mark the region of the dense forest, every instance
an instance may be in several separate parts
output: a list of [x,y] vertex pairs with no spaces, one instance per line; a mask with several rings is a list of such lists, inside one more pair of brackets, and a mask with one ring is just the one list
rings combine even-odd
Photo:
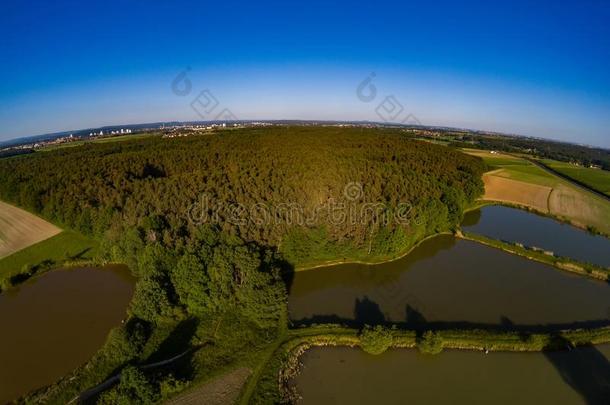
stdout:
[[[77,391],[98,383],[111,372],[164,354],[173,355],[186,347],[205,346],[188,367],[175,375],[148,376],[128,367],[120,383],[97,399],[102,403],[147,403],[163,398],[182,387],[183,381],[202,377],[243,358],[269,344],[286,324],[287,279],[294,266],[323,260],[363,258],[384,259],[400,253],[425,236],[457,227],[464,209],[482,193],[483,161],[449,148],[413,140],[397,130],[308,127],[275,127],[263,129],[244,129],[173,139],[153,137],[124,142],[92,144],[0,160],[0,198],[32,211],[64,227],[75,229],[102,241],[102,261],[126,263],[138,278],[130,310],[130,321],[114,333],[88,369],[78,371],[75,379],[62,381],[49,396],[62,403]],[[175,334],[180,344],[172,340]]]
[[602,148],[596,148],[554,141],[528,138],[522,137],[496,136],[487,136],[471,134],[461,136],[461,142],[455,142],[454,145],[465,147],[475,147],[487,150],[494,150],[510,152],[523,152],[530,153],[541,158],[550,159],[566,162],[575,162],[588,167],[592,165],[598,166],[605,170],[610,170],[610,151]]

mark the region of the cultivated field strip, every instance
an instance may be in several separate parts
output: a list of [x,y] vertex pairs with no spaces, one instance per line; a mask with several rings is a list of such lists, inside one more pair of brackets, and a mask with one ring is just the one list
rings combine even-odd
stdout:
[[61,232],[61,229],[46,221],[26,211],[0,201],[0,258],[8,256],[18,251],[49,238]]

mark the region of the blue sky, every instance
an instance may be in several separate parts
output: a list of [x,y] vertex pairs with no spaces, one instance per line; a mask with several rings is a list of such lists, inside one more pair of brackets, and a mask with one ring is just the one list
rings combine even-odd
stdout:
[[[537,136],[610,147],[610,3],[605,1],[417,2],[321,2],[142,1],[24,1],[2,2],[0,10],[0,140],[42,133],[107,125],[160,121],[201,119],[190,105],[205,89],[217,100],[217,107],[203,118],[212,118],[227,107],[239,119],[314,119],[379,120],[394,118],[397,122],[412,113],[422,124],[464,127]],[[357,87],[372,73],[377,96],[365,103],[357,95]],[[172,93],[172,81],[184,71],[192,87],[186,96]],[[379,106],[390,98],[403,107],[379,115]]]

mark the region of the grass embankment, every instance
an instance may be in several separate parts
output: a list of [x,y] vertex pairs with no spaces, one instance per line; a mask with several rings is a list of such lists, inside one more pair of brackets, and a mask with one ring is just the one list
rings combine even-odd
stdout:
[[490,238],[484,236],[466,232],[457,233],[458,237],[476,242],[517,255],[539,262],[557,267],[559,269],[605,281],[610,279],[610,269],[593,264],[580,262],[569,258],[556,256],[551,252],[538,248],[525,246],[519,243],[511,243]]
[[373,266],[401,259],[409,254],[423,243],[435,237],[442,235],[451,235],[454,233],[448,231],[444,232],[436,233],[421,238],[416,242],[409,243],[408,247],[401,250],[397,253],[392,255],[376,256],[362,256],[361,252],[357,252],[352,256],[334,260],[313,260],[305,262],[300,262],[296,264],[294,270],[295,272],[310,270],[323,267],[330,267],[345,264],[360,264]]
[[513,204],[531,209],[569,223],[581,228],[606,235],[610,235],[610,203],[605,199],[583,189],[579,188],[565,180],[548,172],[525,159],[515,156],[498,153],[494,154],[488,151],[473,150],[465,149],[466,153],[481,157],[491,170],[484,175],[485,191],[484,200]]
[[[479,330],[446,330],[421,334],[408,330],[385,330],[391,337],[388,348],[417,348],[424,353],[436,353],[446,349],[479,350],[518,352],[535,352],[567,349],[572,347],[596,344],[610,343],[610,327],[589,330],[581,329],[548,333],[506,332]],[[282,403],[293,401],[298,396],[288,385],[289,381],[298,374],[300,367],[300,356],[312,347],[334,346],[363,347],[360,331],[338,326],[329,325],[289,331],[285,340],[273,354],[259,378],[250,381],[250,385],[255,386],[256,390],[244,392],[239,404]]]
[[97,253],[98,242],[73,231],[64,231],[55,236],[33,245],[0,260],[0,289],[4,289],[20,282],[34,275],[56,267],[84,264],[94,259]]

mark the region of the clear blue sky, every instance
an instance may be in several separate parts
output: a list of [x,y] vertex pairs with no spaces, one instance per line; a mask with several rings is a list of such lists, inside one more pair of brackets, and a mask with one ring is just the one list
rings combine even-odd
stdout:
[[[159,121],[201,119],[189,105],[206,88],[219,101],[213,115],[227,107],[239,119],[380,119],[375,109],[391,95],[405,108],[396,121],[411,113],[423,124],[455,126],[524,134],[610,147],[610,1],[413,2],[401,1],[362,2],[316,1],[299,2],[165,1],[20,1],[2,1],[0,16],[0,140],[41,133],[106,125]],[[375,98],[367,103],[356,96],[359,84],[374,71]],[[181,96],[172,92],[172,80],[187,68],[192,92]]]

